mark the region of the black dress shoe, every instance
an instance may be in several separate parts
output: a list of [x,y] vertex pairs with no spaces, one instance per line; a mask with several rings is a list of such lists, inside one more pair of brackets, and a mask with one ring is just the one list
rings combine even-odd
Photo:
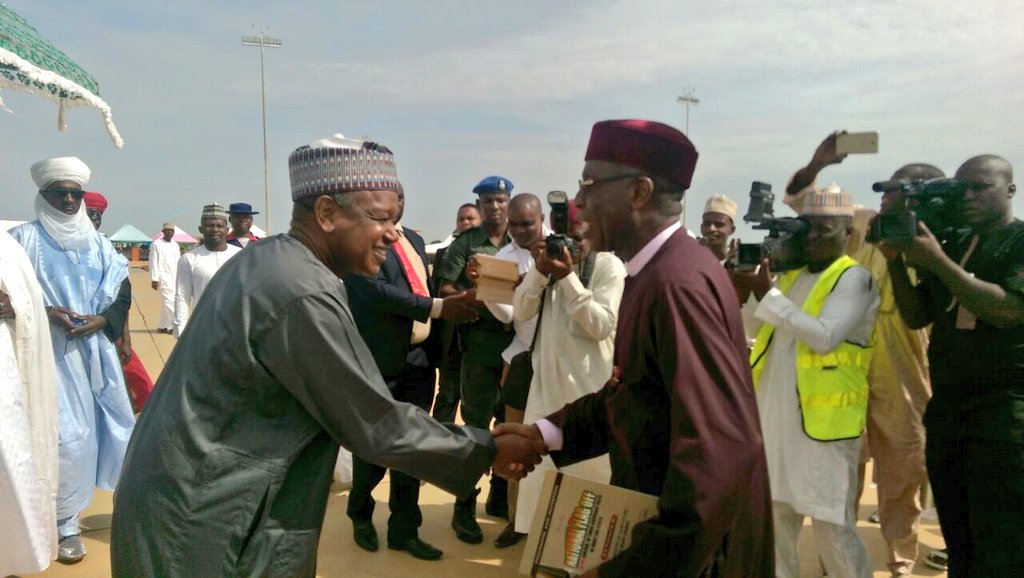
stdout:
[[353,523],[354,533],[354,540],[356,544],[365,550],[372,552],[376,552],[379,548],[379,540],[375,529],[372,523],[366,522]]
[[402,543],[396,543],[388,542],[388,548],[392,550],[407,551],[414,557],[423,560],[437,560],[442,557],[443,552],[418,538],[414,537]]
[[476,496],[479,492],[479,489],[469,497],[461,500],[457,499],[455,503],[451,524],[459,540],[471,544],[477,544],[482,543],[483,539],[482,531],[476,520],[475,510],[476,508]]
[[523,539],[527,535],[524,533],[520,533],[515,530],[514,524],[509,523],[494,541],[494,546],[499,549],[513,546]]

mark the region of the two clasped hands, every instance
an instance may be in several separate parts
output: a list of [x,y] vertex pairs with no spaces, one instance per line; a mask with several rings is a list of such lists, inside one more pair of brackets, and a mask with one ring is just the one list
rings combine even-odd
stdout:
[[47,307],[47,312],[50,322],[64,330],[68,339],[83,337],[87,337],[105,328],[107,324],[107,319],[99,315],[82,315],[63,307],[57,306]]
[[506,423],[496,426],[491,432],[497,446],[498,452],[492,467],[496,474],[508,480],[519,480],[534,470],[548,450],[539,428],[535,425]]

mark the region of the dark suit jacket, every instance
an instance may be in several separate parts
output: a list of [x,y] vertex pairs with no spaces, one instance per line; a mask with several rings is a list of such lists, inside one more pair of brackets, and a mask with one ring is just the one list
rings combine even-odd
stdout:
[[[378,275],[373,278],[356,275],[344,275],[343,279],[355,321],[375,360],[382,375],[386,377],[398,375],[403,369],[410,350],[410,339],[413,320],[424,321],[428,319],[433,299],[413,293],[394,248],[390,247]],[[410,259],[418,258],[422,260],[425,270],[429,271],[424,242],[421,236],[405,227],[405,235],[416,251],[416,255],[409,255]],[[428,365],[436,367],[436,354],[433,336],[422,344]],[[427,290],[432,293],[429,278],[426,283]]]

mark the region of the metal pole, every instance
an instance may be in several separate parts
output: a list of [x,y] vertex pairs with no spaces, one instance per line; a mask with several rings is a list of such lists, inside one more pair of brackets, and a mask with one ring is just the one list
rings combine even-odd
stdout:
[[266,116],[265,83],[264,54],[264,36],[261,31],[260,38],[261,88],[261,105],[263,137],[264,175],[264,193],[265,228],[268,235],[271,233],[270,216],[269,187],[269,169]]
[[[677,97],[677,102],[684,103],[686,110],[686,127],[685,134],[689,139],[690,133],[690,106],[699,104],[699,99],[693,96],[693,87],[685,87],[683,95]],[[684,195],[682,206],[683,211],[682,220],[684,227],[686,222],[687,204],[687,200]]]
[[265,48],[279,48],[282,44],[280,39],[267,37],[261,28],[258,36],[242,36],[242,44],[249,46],[259,46],[260,50],[261,102],[261,109],[263,140],[264,174],[264,208],[266,233],[270,235],[271,229],[269,183],[269,166],[268,143],[266,113],[265,68]]

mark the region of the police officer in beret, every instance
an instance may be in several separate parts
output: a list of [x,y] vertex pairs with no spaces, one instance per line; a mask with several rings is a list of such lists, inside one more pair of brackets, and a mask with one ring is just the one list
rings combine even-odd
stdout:
[[[467,425],[488,428],[497,406],[502,369],[501,353],[515,336],[512,327],[494,318],[479,301],[479,321],[460,326],[464,348],[461,371],[462,416]],[[491,176],[482,180],[472,191],[478,195],[478,206],[482,215],[482,224],[463,233],[452,243],[438,273],[441,298],[466,290],[473,291],[473,283],[467,278],[466,266],[471,257],[478,254],[495,255],[499,249],[512,241],[508,228],[508,209],[513,183],[502,176]],[[482,542],[482,532],[475,516],[475,495],[456,502],[451,525],[461,541],[474,544]],[[507,481],[492,475],[491,486],[485,510],[488,515],[508,518],[507,492]]]

